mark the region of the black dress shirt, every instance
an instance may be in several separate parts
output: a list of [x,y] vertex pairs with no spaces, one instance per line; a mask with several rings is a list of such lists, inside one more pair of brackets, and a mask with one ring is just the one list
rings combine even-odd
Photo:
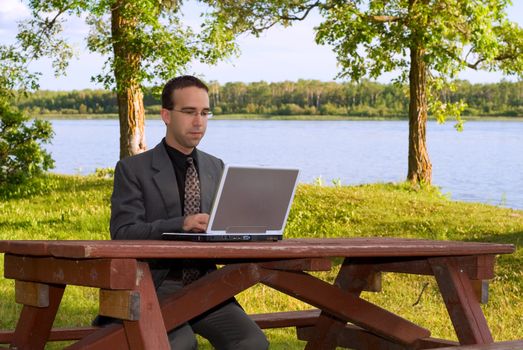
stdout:
[[180,202],[183,215],[184,209],[185,181],[187,169],[187,158],[192,156],[194,163],[195,167],[199,175],[198,161],[196,155],[196,148],[194,148],[191,154],[187,155],[168,145],[164,138],[162,142],[166,149],[168,155],[171,161],[176,177],[177,185],[180,198]]

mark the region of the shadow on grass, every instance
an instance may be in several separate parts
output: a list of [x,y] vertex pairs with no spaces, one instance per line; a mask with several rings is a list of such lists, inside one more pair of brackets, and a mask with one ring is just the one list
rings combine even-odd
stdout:
[[8,229],[16,230],[23,229],[36,228],[41,225],[46,225],[51,226],[62,225],[71,222],[69,219],[55,218],[54,219],[40,220],[34,221],[36,220],[25,220],[13,222],[0,222],[0,231]]
[[476,237],[473,239],[463,239],[466,241],[484,242],[493,243],[514,244],[517,250],[523,248],[523,231],[515,231],[517,232],[512,232],[504,234],[497,234],[483,235],[480,237]]
[[8,185],[0,189],[0,200],[6,201],[11,200],[20,200],[46,196],[50,194],[70,194],[73,192],[79,192],[99,190],[105,191],[110,194],[113,184],[113,179],[106,179],[93,176],[60,175],[54,174],[48,174],[34,179],[25,184],[19,185]]

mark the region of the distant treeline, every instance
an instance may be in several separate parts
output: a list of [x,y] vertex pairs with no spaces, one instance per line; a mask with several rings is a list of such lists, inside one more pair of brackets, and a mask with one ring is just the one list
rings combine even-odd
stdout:
[[[364,81],[358,84],[350,83],[323,82],[315,80],[300,80],[296,82],[287,81],[274,83],[260,82],[247,83],[233,82],[222,85],[216,82],[209,83],[211,107],[216,115],[227,114],[303,115],[328,115],[372,117],[406,117],[408,108],[408,88],[392,84],[384,84],[368,81]],[[464,100],[468,105],[463,114],[470,116],[506,116],[510,117],[523,116],[523,82],[504,82],[488,84],[472,84],[466,81],[458,81],[456,91],[444,93],[443,99],[450,102]],[[20,97],[18,106],[32,115],[59,114],[97,114],[118,113],[115,93],[106,90],[52,91],[42,90],[25,97]],[[159,97],[150,91],[145,91],[144,101],[147,114],[158,114],[161,107]]]

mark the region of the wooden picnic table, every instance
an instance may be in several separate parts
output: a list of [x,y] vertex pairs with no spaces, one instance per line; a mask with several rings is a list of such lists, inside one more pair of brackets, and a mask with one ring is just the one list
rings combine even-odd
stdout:
[[[318,308],[306,317],[313,322],[306,326],[298,321],[298,337],[308,341],[305,349],[333,349],[336,345],[361,349],[425,349],[454,345],[458,343],[429,337],[430,331],[360,297],[361,292],[371,284],[381,272],[395,272],[435,276],[460,344],[490,344],[493,339],[480,305],[477,286],[494,277],[495,255],[515,252],[514,245],[506,244],[385,238],[321,238],[317,239],[287,239],[276,242],[199,243],[166,241],[0,241],[0,253],[4,253],[5,278],[16,279],[15,288],[16,301],[24,305],[13,333],[3,333],[13,349],[43,349],[52,334],[52,325],[67,284],[100,288],[100,314],[121,318],[123,323],[96,329],[67,349],[170,349],[165,330],[170,330],[258,283],[262,283]],[[223,267],[201,278],[160,303],[157,298],[148,265],[144,259],[212,259]],[[331,270],[333,257],[343,262],[333,285],[305,272]],[[275,317],[273,325],[286,325],[282,318]]]

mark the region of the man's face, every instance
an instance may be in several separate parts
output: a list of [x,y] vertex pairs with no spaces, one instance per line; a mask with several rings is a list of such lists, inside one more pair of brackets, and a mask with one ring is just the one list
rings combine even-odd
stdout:
[[172,110],[162,109],[161,116],[167,127],[166,138],[167,144],[185,154],[191,153],[195,147],[199,144],[205,133],[207,125],[207,117],[203,117],[202,114],[209,111],[209,100],[208,93],[203,89],[196,87],[189,87],[181,89],[176,89],[173,93],[174,108]]

